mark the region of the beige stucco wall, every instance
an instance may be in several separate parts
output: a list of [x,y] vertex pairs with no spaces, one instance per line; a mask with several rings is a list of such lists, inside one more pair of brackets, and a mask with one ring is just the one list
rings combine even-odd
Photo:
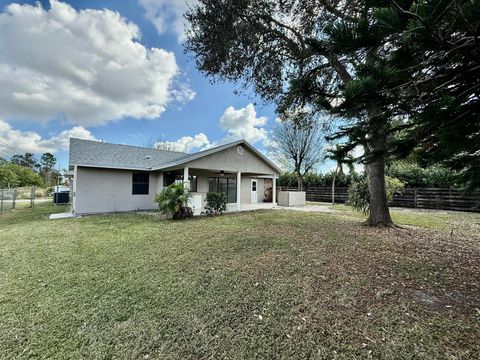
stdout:
[[95,168],[77,167],[75,183],[75,199],[74,210],[76,214],[117,212],[153,209],[157,207],[153,202],[154,197],[163,183],[158,181],[159,177],[157,173],[150,173],[149,188],[149,195],[132,195],[132,171],[124,170],[103,169]]
[[288,207],[293,206],[305,206],[306,204],[306,194],[305,192],[297,191],[279,191],[278,194],[278,205],[280,206],[284,206]]
[[256,155],[245,147],[244,147],[244,154],[240,156],[237,152],[236,147],[232,147],[220,152],[186,163],[185,166],[192,168],[197,168],[213,170],[223,170],[229,172],[239,172],[237,171],[268,175],[277,173],[276,171]]
[[[74,212],[78,214],[102,213],[155,209],[156,205],[153,201],[156,194],[163,189],[163,172],[150,172],[149,195],[132,195],[132,170],[122,170],[80,167],[76,166],[74,180],[74,195],[73,204]],[[256,173],[264,175],[273,174],[277,172],[251,151],[244,147],[244,155],[237,155],[236,146],[213,155],[184,164],[189,168],[189,174],[197,176],[197,195],[201,197],[201,202],[204,206],[205,196],[209,190],[209,177],[216,175],[212,171],[202,170],[197,168],[230,172],[235,173],[228,177],[236,178],[236,172],[249,173]],[[256,177],[252,175],[246,176],[242,174],[241,189],[241,195],[240,199],[242,204],[251,204],[251,179]],[[265,186],[263,178],[257,178],[257,195],[259,203],[263,202]]]
[[264,198],[264,188],[265,190],[264,181],[265,179],[261,178],[249,177],[242,177],[241,186],[241,203],[244,204],[251,204],[251,183],[252,179],[256,179],[257,181],[257,202],[259,203],[263,202]]

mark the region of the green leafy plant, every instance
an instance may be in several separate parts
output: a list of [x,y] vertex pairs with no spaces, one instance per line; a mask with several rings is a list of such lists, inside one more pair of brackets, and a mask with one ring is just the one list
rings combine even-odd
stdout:
[[4,187],[43,186],[43,181],[41,177],[32,169],[28,167],[23,166],[16,164],[6,164],[4,165],[0,165],[0,187]]
[[206,206],[207,214],[220,214],[226,211],[226,207],[227,201],[226,194],[223,192],[209,192],[206,196]]
[[389,165],[389,166],[386,170],[388,176],[397,178],[410,187],[458,187],[464,185],[459,183],[459,174],[452,170],[437,164],[426,167],[422,167],[415,163],[400,161],[396,161]]
[[[367,178],[364,177],[360,179],[352,182],[349,187],[348,204],[354,208],[355,210],[363,212],[364,214],[368,214],[370,210],[370,196],[368,186]],[[405,184],[397,178],[393,178],[386,176],[386,186],[387,198],[388,202],[391,202],[395,193],[400,193],[403,191]]]
[[[332,186],[334,176],[336,178],[335,182],[336,186],[340,187],[344,187],[349,186],[351,182],[356,181],[363,177],[364,175],[357,173],[353,172],[345,173],[337,173],[335,176],[335,171],[331,171],[324,174],[320,173],[315,173],[311,172],[306,174],[304,178],[304,182],[307,187],[326,186]],[[282,173],[277,181],[277,186],[286,187],[297,187],[297,178],[295,174],[290,172]]]
[[182,218],[181,214],[185,212],[185,209],[191,194],[188,190],[182,183],[176,184],[174,183],[164,188],[160,193],[155,196],[155,200],[159,205],[159,210],[166,215],[172,217],[176,219]]

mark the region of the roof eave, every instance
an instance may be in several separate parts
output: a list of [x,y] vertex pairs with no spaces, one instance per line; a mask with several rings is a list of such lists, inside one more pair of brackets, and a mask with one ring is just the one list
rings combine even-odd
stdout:
[[147,171],[153,171],[155,170],[151,167],[147,168],[143,167],[120,167],[103,165],[99,165],[95,164],[96,165],[88,164],[69,164],[69,166],[85,167],[92,168],[108,169],[123,170],[128,170]]
[[266,157],[252,145],[248,142],[243,139],[242,140],[238,140],[231,143],[225,144],[216,148],[212,149],[212,151],[206,151],[199,154],[192,154],[192,156],[185,159],[174,162],[168,163],[157,167],[153,167],[152,170],[164,170],[176,167],[177,166],[182,165],[201,158],[207,156],[211,155],[229,148],[235,146],[242,144],[246,145],[249,149],[251,151],[259,157],[265,162],[274,170],[280,175],[283,171]]

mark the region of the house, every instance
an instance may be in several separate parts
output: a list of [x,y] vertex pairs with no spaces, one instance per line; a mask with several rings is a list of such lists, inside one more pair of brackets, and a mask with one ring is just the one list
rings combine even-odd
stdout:
[[276,203],[276,180],[281,170],[266,157],[245,140],[240,140],[192,154],[147,148],[71,138],[69,153],[69,168],[73,173],[72,205],[74,213],[79,214],[105,213],[155,209],[154,197],[164,187],[176,182],[184,182],[193,194],[191,202],[195,214],[201,213],[204,209],[206,194],[210,192],[225,192],[228,200],[227,209],[233,211],[264,202],[266,188],[272,188],[273,200],[270,207]]

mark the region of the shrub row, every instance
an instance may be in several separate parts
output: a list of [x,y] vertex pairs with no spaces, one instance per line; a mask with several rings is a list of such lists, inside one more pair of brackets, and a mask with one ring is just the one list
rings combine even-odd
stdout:
[[[461,187],[458,175],[455,171],[449,169],[438,165],[435,165],[423,168],[416,164],[401,162],[395,162],[388,166],[386,170],[386,175],[392,178],[396,178],[402,182],[408,187]],[[334,175],[333,171],[324,174],[320,173],[310,173],[305,176],[304,182],[307,187],[320,186],[331,186]],[[354,174],[345,174],[337,175],[336,182],[336,186],[343,187],[348,187],[354,182],[360,181],[364,174],[352,173]],[[288,172],[281,175],[277,181],[278,186],[293,187],[297,187],[297,177],[292,173]]]

